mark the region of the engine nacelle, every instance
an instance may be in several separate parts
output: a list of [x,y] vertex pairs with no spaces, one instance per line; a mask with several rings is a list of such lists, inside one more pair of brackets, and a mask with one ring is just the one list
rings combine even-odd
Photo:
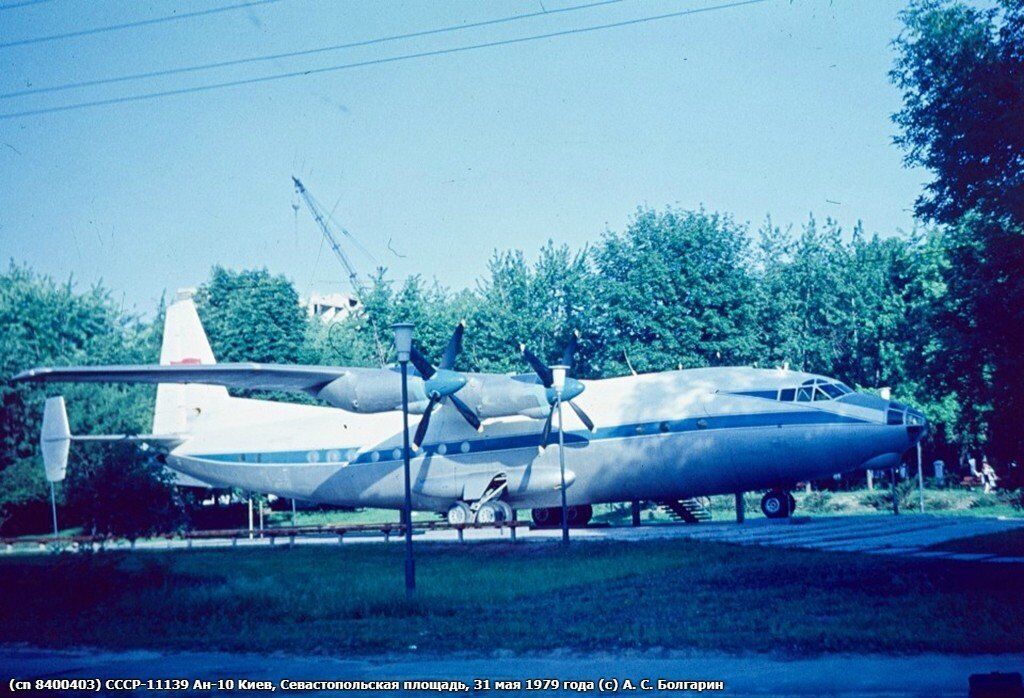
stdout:
[[[535,375],[458,374],[440,371],[426,383],[419,375],[409,372],[408,387],[410,412],[422,413],[429,400],[428,391],[440,389],[443,394],[455,394],[481,419],[512,416],[525,416],[536,419],[546,419],[554,399],[552,389],[542,385]],[[334,406],[348,411],[360,413],[376,413],[402,409],[401,376],[399,368],[381,369],[353,368],[321,389],[316,396]],[[584,390],[582,384],[572,379],[567,379],[562,400],[570,400]]]
[[[363,413],[375,413],[402,409],[401,373],[397,370],[363,369],[350,369],[342,376],[329,383],[316,396],[336,407],[352,412]],[[421,402],[426,399],[423,389],[423,381],[419,376],[409,375],[408,380],[409,400],[411,404]]]
[[[536,419],[545,419],[549,413],[554,399],[553,389],[547,388],[532,374],[504,376],[483,374],[470,375],[466,385],[459,393],[459,397],[471,407],[481,419],[510,416],[524,416]],[[583,391],[583,385],[574,379],[568,378],[561,399],[570,400]]]

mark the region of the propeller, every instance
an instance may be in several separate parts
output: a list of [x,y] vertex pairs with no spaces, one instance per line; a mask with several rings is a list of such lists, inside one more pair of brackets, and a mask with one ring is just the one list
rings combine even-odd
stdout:
[[[552,369],[543,362],[522,343],[520,349],[523,357],[537,375],[546,390],[547,401],[551,407],[549,411],[542,430],[540,448],[542,452],[547,446],[557,402],[557,397],[553,386],[554,378]],[[585,387],[581,382],[573,378],[567,377],[562,392],[561,401],[568,404],[588,430],[594,432],[595,426],[589,416],[572,400],[584,391]],[[574,355],[578,345],[579,333],[574,331],[565,349],[562,358],[562,365],[567,366],[567,372],[571,372],[574,366]]]
[[465,325],[461,321],[456,327],[442,355],[441,362],[436,368],[422,353],[417,347],[412,346],[409,359],[424,380],[424,390],[428,398],[428,404],[419,423],[413,439],[414,449],[419,449],[425,437],[430,421],[431,415],[437,406],[447,399],[473,428],[478,431],[482,430],[481,423],[474,411],[454,394],[466,384],[466,378],[453,370],[457,357],[461,350]]

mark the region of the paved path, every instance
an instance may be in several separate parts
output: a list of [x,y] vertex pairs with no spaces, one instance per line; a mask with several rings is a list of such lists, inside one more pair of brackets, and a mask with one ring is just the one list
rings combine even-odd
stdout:
[[[214,681],[227,678],[279,682],[283,680],[388,681],[422,680],[461,681],[472,687],[474,679],[490,679],[492,690],[498,680],[525,680],[532,679],[591,682],[604,678],[629,679],[635,683],[647,678],[655,687],[658,680],[725,681],[725,692],[711,691],[704,695],[764,696],[966,696],[969,676],[974,673],[1024,671],[1024,656],[968,656],[930,654],[899,657],[872,655],[830,655],[818,658],[786,659],[761,655],[662,652],[602,654],[555,654],[547,657],[502,655],[472,657],[419,657],[414,654],[356,658],[265,656],[252,654],[77,651],[54,651],[0,646],[0,675],[5,687],[10,678],[30,679],[52,677],[167,679],[184,677]],[[304,693],[300,695],[438,695],[438,691],[414,693],[399,691],[349,693],[342,691]],[[489,696],[552,695],[549,691],[491,690]],[[598,695],[597,690],[561,690],[558,695]],[[626,691],[619,695],[660,695],[659,691]],[[672,692],[667,695],[692,695],[696,692]]]
[[874,516],[807,518],[796,517],[790,520],[755,520],[739,525],[735,523],[717,523],[683,527],[677,535],[697,539],[753,545],[798,548],[977,561],[1001,564],[1024,564],[1024,557],[1000,556],[994,553],[962,553],[926,550],[930,546],[963,538],[1024,528],[1024,519],[1011,519],[925,515],[905,515],[901,516]]
[[[1016,519],[911,514],[899,516],[883,515],[817,517],[796,517],[784,520],[752,519],[741,525],[731,522],[711,522],[692,525],[680,524],[649,524],[636,528],[627,526],[597,527],[572,531],[573,540],[637,540],[689,538],[752,545],[789,547],[875,554],[885,554],[984,562],[998,564],[1024,564],[1024,557],[1000,556],[994,553],[961,553],[926,550],[928,546],[963,538],[1024,528],[1024,519]],[[136,548],[142,550],[299,545],[326,545],[380,543],[386,541],[381,533],[350,533],[341,538],[335,535],[299,536],[292,543],[286,538],[179,540],[138,541]],[[466,541],[511,541],[509,528],[498,529],[467,529],[462,538]],[[555,541],[561,537],[561,530],[529,530],[524,527],[517,530],[517,540],[525,542]],[[424,542],[455,543],[460,539],[456,531],[443,529],[418,532],[415,540]],[[6,551],[12,554],[46,551],[45,545],[13,546]],[[128,549],[128,543],[107,544],[109,549]],[[401,542],[401,536],[392,535],[389,539],[392,543]]]

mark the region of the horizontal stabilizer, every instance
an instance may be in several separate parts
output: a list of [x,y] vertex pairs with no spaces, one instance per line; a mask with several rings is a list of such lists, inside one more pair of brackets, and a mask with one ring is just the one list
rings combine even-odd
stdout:
[[242,363],[215,364],[84,366],[78,367],[38,368],[21,372],[13,378],[14,382],[82,382],[161,384],[175,383],[217,385],[238,389],[276,390],[308,393],[315,395],[325,386],[346,373],[346,369],[337,367]]
[[77,442],[97,442],[112,443],[121,442],[145,444],[159,450],[169,451],[184,442],[184,438],[174,435],[142,434],[113,434],[109,435],[71,435],[69,440]]

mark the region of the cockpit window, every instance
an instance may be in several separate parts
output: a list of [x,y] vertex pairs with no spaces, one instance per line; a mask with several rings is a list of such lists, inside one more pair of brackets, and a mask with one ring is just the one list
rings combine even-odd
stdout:
[[834,399],[839,397],[844,394],[842,390],[835,384],[830,384],[826,383],[818,386],[819,390],[823,391],[827,394],[829,398]]
[[778,400],[784,402],[795,401],[800,402],[823,401],[836,399],[853,392],[847,385],[837,382],[831,382],[818,378],[805,380],[799,388],[780,389]]
[[834,400],[853,392],[847,385],[837,382],[830,382],[825,379],[817,378],[807,379],[800,387],[782,388],[778,390],[755,390],[731,392],[730,394],[761,398],[783,402],[805,402]]

